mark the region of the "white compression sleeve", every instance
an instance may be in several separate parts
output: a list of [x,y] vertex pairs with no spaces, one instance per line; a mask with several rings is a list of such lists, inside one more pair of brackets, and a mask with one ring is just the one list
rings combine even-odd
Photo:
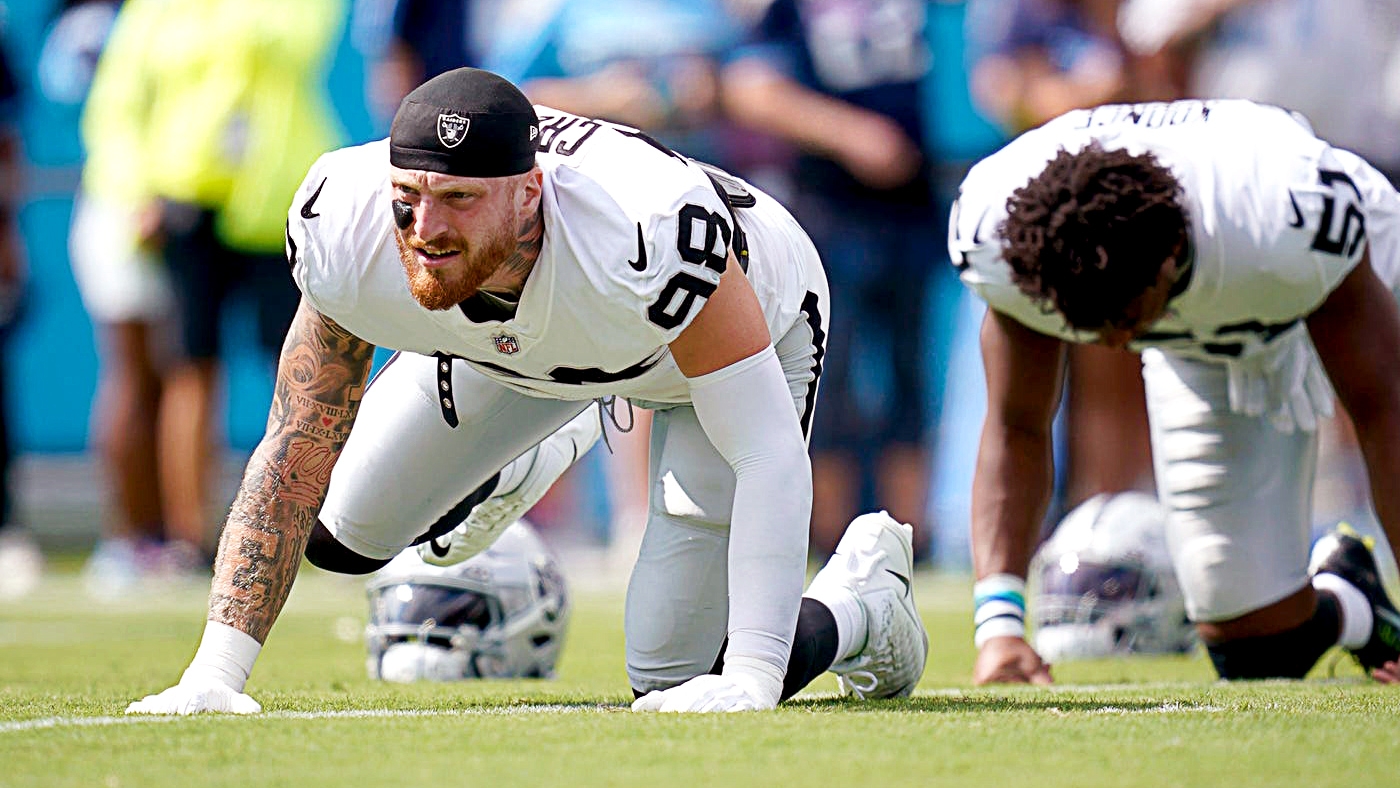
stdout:
[[725,667],[762,673],[782,684],[791,650],[805,577],[812,490],[810,462],[794,401],[775,351],[771,348],[711,373],[689,379],[692,401],[699,421],[713,445],[735,470],[736,486],[729,540],[729,642],[725,656]]

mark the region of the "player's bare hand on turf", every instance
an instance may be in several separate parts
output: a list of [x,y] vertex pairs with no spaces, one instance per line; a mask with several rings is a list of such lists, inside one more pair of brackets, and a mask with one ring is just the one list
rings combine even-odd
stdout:
[[126,710],[126,714],[186,715],[210,712],[218,712],[238,714],[255,714],[261,712],[262,706],[248,695],[237,691],[214,679],[190,677],[156,695],[150,695],[131,703]]
[[776,708],[781,687],[775,690],[745,674],[727,675],[706,674],[696,677],[678,686],[666,690],[652,691],[632,703],[632,711],[669,712],[730,712],[763,710]]
[[1378,667],[1371,670],[1371,677],[1379,683],[1388,684],[1400,684],[1400,661],[1389,661]]
[[1044,685],[1052,683],[1050,668],[1024,639],[1017,637],[998,637],[988,640],[980,649],[974,668],[974,684],[981,685],[991,683],[1025,683]]

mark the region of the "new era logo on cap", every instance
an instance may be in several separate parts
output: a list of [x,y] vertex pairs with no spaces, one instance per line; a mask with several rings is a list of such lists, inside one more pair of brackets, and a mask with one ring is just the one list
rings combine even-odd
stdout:
[[470,125],[470,119],[454,113],[443,112],[438,115],[437,132],[439,141],[447,148],[455,148],[463,141]]

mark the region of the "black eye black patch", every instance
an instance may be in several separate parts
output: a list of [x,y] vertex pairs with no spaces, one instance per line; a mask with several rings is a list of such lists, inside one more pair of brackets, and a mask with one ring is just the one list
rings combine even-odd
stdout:
[[392,200],[392,207],[395,223],[400,230],[407,230],[412,224],[414,220],[414,214],[413,207],[404,201],[398,200]]

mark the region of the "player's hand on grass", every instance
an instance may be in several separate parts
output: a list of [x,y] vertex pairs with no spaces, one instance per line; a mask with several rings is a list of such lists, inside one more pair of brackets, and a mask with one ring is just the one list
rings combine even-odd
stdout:
[[781,693],[781,684],[775,687],[766,678],[743,673],[709,674],[699,676],[670,689],[650,692],[632,703],[632,711],[667,712],[733,712],[775,709]]
[[993,637],[983,645],[978,654],[974,668],[974,684],[981,685],[991,683],[1025,683],[1044,685],[1052,683],[1050,668],[1022,637]]
[[1380,683],[1387,684],[1400,684],[1400,661],[1389,661],[1377,668],[1372,669],[1371,674],[1372,678]]
[[248,695],[237,691],[216,679],[204,677],[187,676],[178,684],[155,695],[150,695],[131,703],[126,710],[126,714],[186,715],[210,712],[220,712],[238,714],[255,714],[261,712],[262,706]]

